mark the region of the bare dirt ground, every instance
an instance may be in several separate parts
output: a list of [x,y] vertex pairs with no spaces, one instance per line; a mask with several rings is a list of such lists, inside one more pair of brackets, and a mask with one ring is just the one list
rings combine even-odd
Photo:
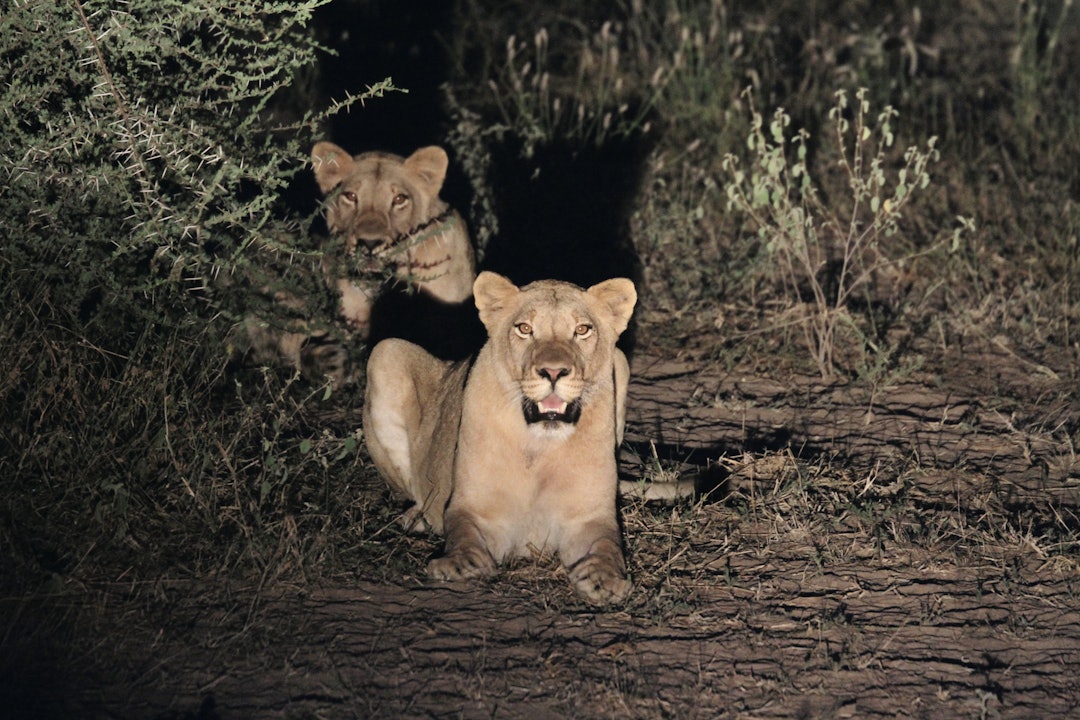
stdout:
[[[19,685],[9,692],[8,707],[25,707],[28,717],[176,718],[544,718],[585,717],[698,718],[1043,718],[1076,716],[1080,701],[1080,571],[1074,551],[1055,547],[1056,530],[1077,527],[1080,469],[1054,430],[1077,414],[1067,381],[1024,361],[1002,343],[989,341],[966,357],[949,358],[947,373],[926,373],[872,392],[806,378],[720,370],[693,353],[637,354],[623,471],[628,478],[696,475],[708,498],[662,506],[626,499],[621,507],[635,592],[625,606],[596,610],[575,599],[556,562],[521,563],[476,586],[436,585],[421,577],[425,559],[439,550],[436,538],[409,538],[390,526],[373,538],[381,564],[357,568],[355,576],[305,585],[232,588],[161,582],[154,587],[87,588],[97,626],[72,629],[70,640],[16,645]],[[386,496],[376,478],[365,478],[362,492]],[[133,611],[121,598],[139,596]]]

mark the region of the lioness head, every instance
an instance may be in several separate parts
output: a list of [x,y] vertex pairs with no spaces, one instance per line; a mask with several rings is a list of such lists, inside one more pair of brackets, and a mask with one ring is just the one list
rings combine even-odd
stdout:
[[546,431],[565,433],[576,424],[599,386],[611,387],[615,342],[629,322],[636,300],[636,291],[631,280],[620,278],[604,281],[585,290],[569,283],[549,280],[534,282],[520,289],[498,274],[483,271],[474,282],[474,295],[480,318],[487,330],[505,385],[518,389],[526,423]]
[[315,177],[321,191],[328,199],[325,212],[329,230],[345,243],[345,249],[350,255],[360,247],[372,255],[384,252],[445,210],[447,206],[438,197],[447,172],[448,156],[442,148],[435,146],[420,148],[407,158],[384,152],[367,152],[354,157],[331,142],[319,142],[313,147],[311,155]]

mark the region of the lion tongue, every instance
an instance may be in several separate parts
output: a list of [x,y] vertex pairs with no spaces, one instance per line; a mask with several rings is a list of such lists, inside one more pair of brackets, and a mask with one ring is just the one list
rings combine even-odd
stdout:
[[561,414],[566,411],[567,405],[565,401],[556,394],[553,393],[537,403],[542,412],[552,412]]

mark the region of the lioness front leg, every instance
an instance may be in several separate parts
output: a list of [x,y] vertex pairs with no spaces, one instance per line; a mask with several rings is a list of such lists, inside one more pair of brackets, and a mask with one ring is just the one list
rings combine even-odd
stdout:
[[479,529],[472,519],[459,513],[448,511],[445,519],[446,543],[444,555],[431,561],[427,567],[428,576],[438,580],[451,581],[487,576],[495,571],[496,561],[487,547]]
[[594,525],[582,532],[574,542],[568,543],[565,549],[560,551],[570,579],[578,593],[594,604],[604,604],[620,602],[626,598],[632,588],[632,583],[627,577],[621,543],[617,528],[598,527]]

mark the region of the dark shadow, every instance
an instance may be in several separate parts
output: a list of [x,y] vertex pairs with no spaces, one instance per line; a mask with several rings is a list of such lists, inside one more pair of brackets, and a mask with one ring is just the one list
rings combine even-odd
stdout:
[[398,283],[389,283],[387,288],[381,293],[372,310],[371,331],[367,348],[372,348],[380,340],[393,337],[404,339],[419,345],[437,357],[446,360],[460,360],[469,357],[479,350],[486,339],[486,333],[472,299],[452,304],[441,302],[424,293],[412,292]]
[[800,452],[791,447],[792,433],[786,429],[773,429],[763,433],[750,433],[736,448],[719,444],[697,448],[687,448],[675,443],[623,441],[622,449],[634,457],[645,460],[628,464],[624,455],[620,461],[620,480],[639,480],[635,473],[644,465],[657,461],[665,468],[678,468],[680,480],[692,480],[694,484],[694,499],[705,502],[725,502],[731,493],[729,477],[730,473],[725,467],[717,463],[716,459],[733,450],[759,455],[791,448],[795,457],[802,459],[813,458],[823,454],[804,447]]
[[337,54],[325,57],[320,64],[320,93],[324,98],[339,100],[348,95],[362,94],[368,87],[390,77],[396,87],[408,91],[389,93],[332,119],[326,133],[333,141],[352,152],[379,149],[407,155],[420,146],[438,143],[442,133],[444,119],[439,88],[447,79],[448,63],[444,44],[438,39],[449,32],[453,22],[454,3],[437,0],[338,0],[320,8],[315,15],[314,24],[318,38]]
[[72,690],[68,673],[62,661],[63,654],[61,648],[25,647],[14,647],[5,642],[0,648],[6,657],[4,667],[0,667],[0,700],[6,717],[17,718],[32,718],[42,720],[59,720],[70,717],[68,703]]
[[[423,145],[441,145],[447,122],[440,88],[449,78],[449,62],[444,39],[454,31],[454,3],[441,0],[337,0],[316,10],[311,26],[321,44],[332,51],[319,59],[318,75],[310,91],[319,107],[365,93],[368,88],[388,78],[403,92],[390,92],[336,115],[326,123],[320,138],[334,142],[353,154],[380,149],[406,156]],[[310,172],[299,174],[286,193],[288,205],[303,215],[314,214],[321,198]],[[472,196],[468,182],[452,157],[442,197],[459,210],[468,209]],[[318,232],[325,229],[316,223]]]
[[724,501],[729,496],[729,470],[713,461],[723,453],[718,449],[688,449],[675,446],[643,442],[635,442],[625,441],[622,448],[637,458],[649,458],[629,467],[626,462],[621,462],[620,480],[637,481],[641,479],[636,473],[641,466],[657,462],[666,468],[679,468],[679,480],[693,480],[695,501],[714,502]]
[[574,143],[552,143],[537,148],[532,158],[523,158],[518,142],[508,142],[493,152],[490,185],[496,194],[495,208],[499,224],[499,232],[489,243],[484,256],[484,268],[503,274],[519,285],[540,279],[554,278],[585,286],[613,277],[627,277],[639,283],[642,269],[629,237],[629,220],[639,188],[648,147],[642,138],[633,138],[577,148]]
[[[603,145],[575,142],[554,142],[538,146],[532,156],[525,158],[520,141],[508,140],[493,149],[489,185],[494,190],[498,232],[485,249],[483,268],[505,275],[518,285],[541,279],[559,279],[585,287],[613,277],[628,277],[641,289],[642,269],[630,237],[630,217],[638,194],[649,149],[648,139],[639,135],[605,141]],[[633,347],[634,323],[619,342],[625,350]]]

